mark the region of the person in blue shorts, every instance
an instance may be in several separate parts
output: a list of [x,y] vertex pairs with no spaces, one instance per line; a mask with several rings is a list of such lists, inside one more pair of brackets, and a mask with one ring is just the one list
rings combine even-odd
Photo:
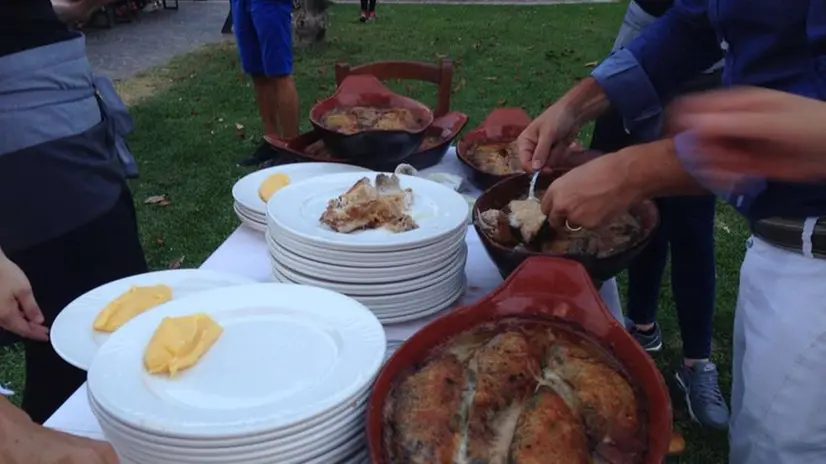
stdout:
[[243,69],[252,79],[259,111],[264,128],[265,134],[284,139],[289,139],[298,135],[298,96],[292,76],[293,66],[291,17],[293,5],[291,0],[232,0],[231,4],[234,29]]

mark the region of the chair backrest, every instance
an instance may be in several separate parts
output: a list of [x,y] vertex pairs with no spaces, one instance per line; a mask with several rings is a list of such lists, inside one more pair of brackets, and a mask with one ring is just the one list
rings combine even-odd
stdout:
[[437,107],[434,113],[434,117],[440,117],[450,112],[450,98],[452,86],[453,68],[452,60],[444,58],[436,64],[412,61],[380,61],[352,67],[346,63],[335,63],[335,78],[337,87],[348,76],[352,74],[360,75],[367,74],[372,75],[383,81],[394,79],[415,80],[431,82],[438,86],[438,94]]

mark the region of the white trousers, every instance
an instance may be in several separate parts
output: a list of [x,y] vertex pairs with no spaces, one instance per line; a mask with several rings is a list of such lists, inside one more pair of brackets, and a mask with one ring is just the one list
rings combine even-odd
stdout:
[[734,464],[805,464],[826,463],[826,261],[783,250],[754,237],[747,242],[747,251],[741,270],[739,293],[735,317],[733,343],[733,381],[731,402],[732,410],[730,430],[730,462]]

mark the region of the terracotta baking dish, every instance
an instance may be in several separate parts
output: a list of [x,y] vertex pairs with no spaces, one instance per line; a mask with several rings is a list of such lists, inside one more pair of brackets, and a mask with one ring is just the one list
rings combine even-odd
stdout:
[[483,190],[510,176],[491,174],[481,170],[473,164],[469,157],[469,150],[481,143],[510,142],[517,139],[520,134],[531,122],[530,116],[521,108],[497,108],[492,111],[480,125],[465,134],[457,144],[457,156],[464,165],[468,180],[479,189]]
[[[434,121],[433,112],[425,105],[411,98],[394,93],[373,75],[351,75],[345,78],[332,96],[319,102],[310,111],[310,121],[316,130],[320,133],[325,145],[334,156],[350,160],[396,163],[414,153],[421,143],[427,130]],[[418,121],[417,127],[404,130],[366,130],[351,134],[346,134],[327,128],[324,123],[325,116],[335,109],[356,107],[358,106],[380,108],[401,108],[410,110]]]
[[567,326],[580,331],[607,351],[622,367],[639,389],[644,400],[647,417],[647,440],[644,464],[661,464],[668,451],[672,433],[672,411],[668,391],[661,375],[652,360],[615,319],[609,314],[584,268],[576,262],[557,258],[535,257],[527,260],[496,290],[477,303],[456,310],[430,323],[414,335],[396,351],[378,375],[368,407],[367,430],[371,462],[375,464],[390,464],[386,458],[383,429],[383,408],[398,376],[428,357],[432,348],[460,333],[486,323],[514,317],[545,321],[556,326]]
[[436,119],[430,127],[426,130],[423,145],[432,137],[434,142],[428,146],[421,146],[412,154],[398,162],[387,162],[381,159],[348,160],[316,153],[312,148],[318,143],[322,143],[320,133],[314,130],[301,134],[297,137],[287,141],[282,140],[272,136],[265,137],[270,146],[280,154],[281,164],[296,162],[331,162],[353,164],[377,171],[388,172],[394,171],[397,165],[402,163],[409,164],[419,170],[425,169],[437,165],[443,158],[452,142],[466,125],[468,118],[463,112],[450,112]]

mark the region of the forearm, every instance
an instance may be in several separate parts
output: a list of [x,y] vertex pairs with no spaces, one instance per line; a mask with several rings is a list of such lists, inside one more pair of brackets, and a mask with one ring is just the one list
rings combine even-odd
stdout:
[[52,5],[55,12],[60,20],[67,23],[72,23],[86,19],[95,11],[115,0],[52,0]]
[[667,196],[709,194],[708,190],[702,187],[682,166],[677,156],[673,139],[663,139],[651,143],[629,147],[620,151],[606,156],[616,157],[618,165],[622,167],[628,187],[633,190],[639,199]]
[[569,112],[575,116],[579,125],[585,124],[595,119],[607,111],[610,106],[610,102],[604,90],[597,80],[592,77],[587,77],[581,81],[564,95],[557,102],[567,108]]

